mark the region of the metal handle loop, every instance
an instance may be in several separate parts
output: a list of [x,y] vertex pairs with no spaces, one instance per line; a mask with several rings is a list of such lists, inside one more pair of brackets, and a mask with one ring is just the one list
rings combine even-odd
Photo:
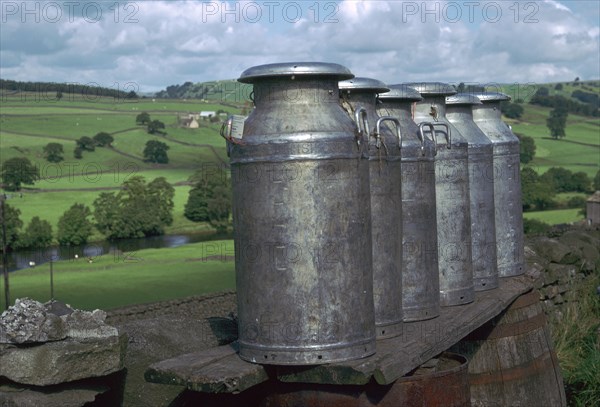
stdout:
[[421,140],[421,152],[424,157],[425,153],[425,136],[422,128],[426,126],[429,127],[432,135],[432,141],[434,145],[434,156],[438,155],[437,154],[437,137],[435,131],[434,124],[430,122],[423,122],[419,124],[419,133]]
[[440,126],[445,128],[446,129],[446,133],[447,149],[451,149],[451,131],[448,125],[444,123],[433,123],[434,126]]
[[396,134],[398,141],[398,146],[401,150],[402,146],[402,136],[400,130],[400,123],[398,119],[394,117],[388,116],[383,116],[378,119],[376,123],[376,129],[375,136],[377,140],[378,146],[377,144],[377,148],[379,148],[380,137],[381,131],[380,133],[381,127],[380,129],[381,124],[385,121],[390,121],[394,122],[395,126]]
[[[358,107],[355,112],[355,117],[354,117],[358,130],[357,144],[360,145],[362,136],[365,134],[369,135],[370,131],[367,116],[367,111],[362,107]],[[362,123],[362,128],[361,126]]]

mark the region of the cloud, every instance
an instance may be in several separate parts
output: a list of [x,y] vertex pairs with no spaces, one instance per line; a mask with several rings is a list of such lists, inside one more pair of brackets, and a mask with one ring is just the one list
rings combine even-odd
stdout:
[[[105,86],[133,81],[139,84],[141,91],[155,91],[172,84],[234,78],[249,66],[274,62],[313,60],[335,62],[348,66],[356,75],[374,77],[390,83],[429,80],[456,82],[540,82],[598,78],[600,59],[599,27],[594,17],[599,15],[599,2],[583,1],[560,2],[549,0],[543,2],[369,1],[346,0],[337,2],[231,2],[167,1],[106,3],[77,1],[70,13],[65,2],[41,2],[39,15],[23,13],[21,2],[1,1],[0,60],[1,77],[8,79],[62,81],[94,81]],[[60,5],[62,14],[59,20],[50,8],[43,10],[50,3]]]

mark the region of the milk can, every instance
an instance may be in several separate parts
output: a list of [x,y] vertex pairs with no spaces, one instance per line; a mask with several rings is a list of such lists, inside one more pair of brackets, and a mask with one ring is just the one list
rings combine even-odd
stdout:
[[445,118],[445,97],[456,93],[453,87],[447,84],[435,82],[409,84],[406,85],[413,87],[423,96],[424,100],[417,103],[415,113],[415,123],[432,122],[435,127],[434,137],[436,138],[437,153],[435,161],[436,185],[436,202],[438,245],[438,261],[440,285],[440,306],[450,306],[468,303],[474,301],[474,291],[471,246],[471,229],[468,168],[468,142],[452,124]]
[[417,91],[404,85],[394,85],[389,92],[379,95],[378,114],[398,118],[402,137],[401,161],[402,207],[402,243],[403,247],[402,262],[402,298],[404,321],[415,321],[429,319],[439,315],[439,284],[437,250],[437,231],[435,197],[435,146],[431,138],[425,137],[422,130],[425,124],[421,124],[421,131],[414,121],[412,115],[412,108],[414,103],[423,99]]
[[480,101],[476,96],[462,93],[446,97],[446,117],[468,141],[469,190],[470,200],[471,232],[471,242],[473,270],[474,291],[483,291],[498,287],[498,273],[496,261],[496,243],[493,174],[493,147],[491,142],[473,121],[472,106],[482,105]]
[[238,301],[240,357],[251,362],[267,364],[318,364],[364,357],[374,353],[375,347],[368,156],[360,151],[365,143],[354,122],[340,106],[338,82],[355,76],[346,68],[338,64],[312,63],[282,63],[257,66],[244,71],[238,81],[253,84],[255,108],[245,121],[242,139],[231,145],[230,157],[232,176],[236,280]]
[[500,102],[510,100],[509,96],[501,93],[493,92],[475,93],[483,104],[473,107],[473,114],[475,122],[493,144],[494,176],[494,194],[496,235],[498,270],[499,277],[506,277],[524,274],[524,245],[520,173],[520,155],[519,140],[501,119]]
[[[351,117],[356,119],[362,129],[368,136],[368,143],[364,144],[369,154],[369,166],[371,209],[373,271],[373,289],[375,313],[376,337],[381,338],[396,336],[402,332],[402,287],[401,270],[402,258],[401,165],[401,142],[400,133],[397,126],[398,120],[390,117],[379,117],[376,111],[376,98],[378,93],[386,92],[390,90],[383,82],[370,78],[355,78],[339,82],[341,103]],[[382,126],[383,122],[392,122],[392,130]]]

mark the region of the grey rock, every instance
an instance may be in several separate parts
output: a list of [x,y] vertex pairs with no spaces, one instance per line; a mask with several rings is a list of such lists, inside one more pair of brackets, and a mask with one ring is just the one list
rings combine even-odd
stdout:
[[560,282],[561,284],[568,283],[576,279],[577,274],[577,268],[572,265],[566,265],[551,263],[548,267],[546,272],[545,279],[545,285],[550,285],[555,283]]
[[570,247],[554,239],[543,237],[533,240],[532,245],[534,250],[538,255],[547,259],[555,263],[572,264],[578,260],[581,256],[579,249]]
[[10,307],[0,315],[0,343],[14,343],[19,344],[40,343],[61,340],[67,337],[66,329],[66,325],[60,317],[52,313],[48,313],[46,308],[42,303],[26,298],[21,299],[17,299],[14,306]]
[[68,339],[32,346],[23,347],[9,344],[0,345],[0,375],[18,383],[39,386],[44,386],[58,384],[86,378],[104,376],[123,369],[127,340],[126,335],[104,338],[82,339]]
[[0,386],[0,406],[5,407],[38,407],[42,406],[47,407],[77,407],[84,406],[91,402],[95,401],[96,396],[105,392],[107,388],[94,387],[76,388],[62,387],[53,391],[41,391],[13,385]]
[[104,311],[98,310],[91,312],[76,310],[65,316],[63,318],[67,326],[67,336],[71,338],[78,338],[82,339],[89,338],[106,338],[114,336],[118,336],[118,330],[114,327],[110,326],[105,323],[106,315],[107,315]]

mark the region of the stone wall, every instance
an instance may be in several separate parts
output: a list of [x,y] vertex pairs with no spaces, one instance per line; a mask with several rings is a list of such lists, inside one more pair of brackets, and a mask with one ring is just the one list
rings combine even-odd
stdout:
[[600,231],[582,228],[573,228],[569,230],[554,233],[553,237],[541,236],[531,237],[526,240],[525,255],[528,266],[540,274],[534,286],[539,290],[544,310],[551,320],[559,320],[563,317],[565,306],[569,303],[577,302],[581,292],[582,284],[588,279],[600,273]]

